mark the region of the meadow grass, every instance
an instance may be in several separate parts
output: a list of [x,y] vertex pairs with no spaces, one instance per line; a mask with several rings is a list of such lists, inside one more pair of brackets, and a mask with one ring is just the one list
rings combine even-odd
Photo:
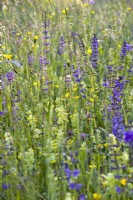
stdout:
[[89,0],[43,0],[2,0],[0,4],[0,114],[0,195],[0,199],[5,200],[106,200],[133,200],[133,195],[133,101],[133,4],[132,0],[95,0],[94,2]]

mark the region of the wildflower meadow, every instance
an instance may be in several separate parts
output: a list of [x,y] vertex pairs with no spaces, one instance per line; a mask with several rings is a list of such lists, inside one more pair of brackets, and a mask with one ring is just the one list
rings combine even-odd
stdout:
[[0,0],[0,200],[133,200],[133,0]]

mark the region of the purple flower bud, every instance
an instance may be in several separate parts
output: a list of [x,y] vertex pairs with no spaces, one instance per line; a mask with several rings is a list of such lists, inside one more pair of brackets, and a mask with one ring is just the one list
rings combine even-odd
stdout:
[[14,79],[15,75],[13,71],[8,72],[6,73],[6,77],[8,81],[12,81]]

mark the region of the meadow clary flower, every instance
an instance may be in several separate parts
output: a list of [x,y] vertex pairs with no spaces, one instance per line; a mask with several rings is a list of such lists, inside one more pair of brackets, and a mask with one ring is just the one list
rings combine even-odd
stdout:
[[90,4],[92,5],[96,2],[94,0],[90,0]]
[[96,69],[97,68],[98,54],[98,40],[96,36],[96,34],[94,34],[94,37],[92,39],[92,53],[91,57],[92,67]]
[[32,53],[31,52],[28,56],[28,62],[29,66],[33,65],[34,61],[34,58]]
[[84,194],[82,194],[79,196],[79,200],[85,200],[86,199]]
[[3,116],[3,112],[1,110],[0,112],[0,116]]
[[6,190],[11,187],[10,186],[10,185],[5,184],[7,183],[2,183],[2,189]]
[[79,183],[75,185],[75,188],[77,192],[81,189],[82,185],[83,184]]
[[133,45],[129,44],[126,44],[126,50],[129,51],[133,50]]
[[71,175],[72,172],[71,171],[68,167],[67,169],[66,167],[65,172],[67,179],[69,179]]
[[74,169],[73,174],[74,177],[77,177],[79,175],[80,171],[81,170]]
[[58,54],[60,55],[63,54],[64,49],[65,47],[65,43],[63,35],[62,37],[61,35],[60,40],[59,49],[57,53]]
[[121,188],[117,186],[115,187],[116,189],[116,191],[119,195],[122,191]]
[[70,181],[69,186],[71,190],[75,189],[75,183],[71,182]]
[[128,130],[130,131],[125,132],[125,137],[124,138],[125,142],[131,145],[132,147],[133,145],[133,130]]
[[8,81],[12,81],[14,79],[15,75],[13,71],[8,72],[6,73],[6,77]]
[[122,48],[120,55],[123,59],[126,55],[127,51],[127,44],[124,40]]

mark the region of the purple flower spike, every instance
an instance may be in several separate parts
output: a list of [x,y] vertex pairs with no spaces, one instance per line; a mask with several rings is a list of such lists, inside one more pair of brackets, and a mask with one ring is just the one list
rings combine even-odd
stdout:
[[127,43],[125,42],[123,42],[122,50],[121,51],[120,55],[123,59],[126,55],[127,51]]
[[130,146],[133,146],[133,130],[128,130],[130,131],[125,132],[125,139],[124,137],[125,142],[130,144]]
[[60,55],[63,54],[65,46],[65,44],[64,37],[62,35],[60,38],[60,42],[59,49],[57,53],[58,54]]
[[94,34],[94,37],[92,39],[92,53],[91,57],[92,67],[96,69],[97,68],[98,56],[98,40],[96,36],[96,34]]

